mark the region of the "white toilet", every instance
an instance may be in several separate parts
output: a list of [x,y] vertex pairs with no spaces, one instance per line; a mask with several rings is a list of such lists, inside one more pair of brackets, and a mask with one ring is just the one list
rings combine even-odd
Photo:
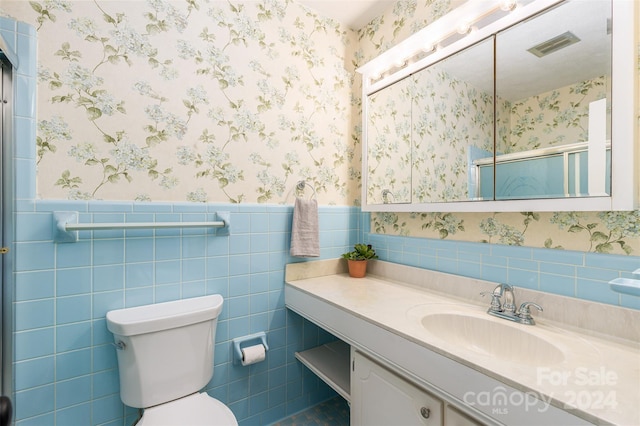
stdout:
[[207,296],[111,311],[106,314],[107,328],[114,334],[119,370],[121,399],[125,405],[144,409],[142,417],[137,424],[146,426],[169,425],[181,426],[212,425],[236,426],[237,421],[230,409],[221,402],[201,391],[213,377],[213,364],[217,318],[222,308],[223,298],[219,295]]

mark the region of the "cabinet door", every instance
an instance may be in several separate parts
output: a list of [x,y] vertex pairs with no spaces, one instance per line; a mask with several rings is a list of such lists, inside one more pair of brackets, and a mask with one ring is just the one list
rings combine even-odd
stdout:
[[351,424],[356,426],[423,425],[433,426],[442,424],[442,401],[354,350],[354,361],[352,365],[351,380]]
[[473,419],[467,415],[459,411],[450,405],[446,404],[445,408],[444,421],[444,426],[482,426],[482,423]]

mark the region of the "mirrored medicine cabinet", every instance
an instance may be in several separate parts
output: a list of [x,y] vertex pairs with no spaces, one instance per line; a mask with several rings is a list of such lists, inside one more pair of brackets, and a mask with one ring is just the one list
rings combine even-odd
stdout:
[[631,210],[637,207],[638,191],[635,158],[638,154],[635,127],[637,81],[634,65],[635,54],[634,1],[620,0],[531,0],[525,1],[486,0],[466,3],[357,70],[363,74],[363,211],[578,211]]

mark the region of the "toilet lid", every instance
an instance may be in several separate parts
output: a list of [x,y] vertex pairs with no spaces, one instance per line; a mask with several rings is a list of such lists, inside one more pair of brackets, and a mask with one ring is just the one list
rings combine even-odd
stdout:
[[198,393],[167,403],[145,409],[142,417],[138,425],[149,426],[236,426],[238,425],[236,418],[228,407],[218,400],[209,396],[206,392]]

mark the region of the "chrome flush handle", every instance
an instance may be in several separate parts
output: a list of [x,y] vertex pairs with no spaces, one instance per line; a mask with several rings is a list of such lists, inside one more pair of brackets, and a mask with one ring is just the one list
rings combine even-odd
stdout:
[[112,342],[111,344],[118,350],[122,350],[126,349],[126,344],[122,341],[120,340],[116,343]]

